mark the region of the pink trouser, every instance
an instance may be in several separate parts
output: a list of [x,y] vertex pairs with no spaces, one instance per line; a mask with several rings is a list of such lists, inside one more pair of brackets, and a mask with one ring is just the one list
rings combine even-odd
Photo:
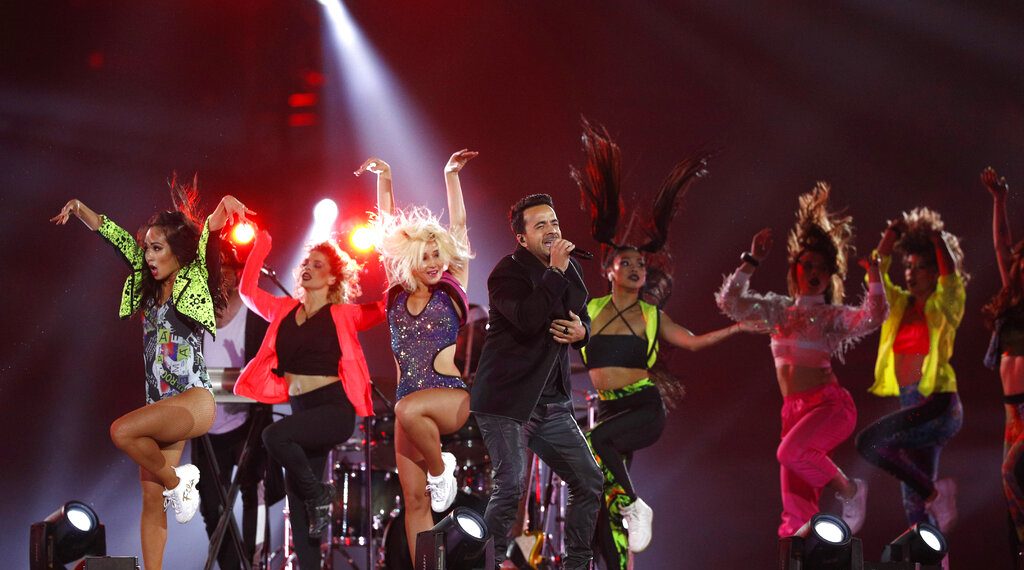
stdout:
[[782,425],[781,442],[777,450],[777,458],[780,464],[780,480],[783,510],[778,533],[780,537],[791,536],[817,512],[821,490],[838,474],[838,469],[829,457],[829,453],[850,437],[856,427],[856,410],[850,393],[835,381],[803,392],[786,396],[781,413]]

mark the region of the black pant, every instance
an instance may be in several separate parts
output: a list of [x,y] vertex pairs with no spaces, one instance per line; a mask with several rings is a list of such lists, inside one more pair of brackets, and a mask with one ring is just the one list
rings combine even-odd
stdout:
[[[258,486],[266,466],[263,449],[255,449],[250,451],[245,471],[239,474],[240,491],[242,503],[242,534],[246,557],[251,561],[254,552],[259,503]],[[212,537],[220,518],[223,508],[213,475],[213,468],[200,438],[192,440],[192,462],[197,465],[203,475],[197,485],[200,498],[200,512],[203,518],[208,537]],[[226,493],[231,483],[232,470],[237,464],[255,415],[251,412],[246,422],[234,430],[221,434],[207,434],[220,472],[220,482]],[[224,570],[240,568],[240,561],[229,533],[225,532],[217,558],[220,568]]]
[[289,398],[293,414],[267,427],[263,432],[263,440],[270,455],[284,466],[286,471],[286,484],[294,546],[301,568],[305,570],[319,568],[321,559],[320,540],[309,537],[305,501],[320,497],[324,467],[327,456],[332,447],[347,440],[352,434],[355,423],[355,412],[339,383],[333,383],[316,390]]
[[625,397],[612,400],[601,400],[598,405],[597,425],[590,433],[590,440],[595,453],[612,473],[618,483],[622,485],[630,498],[635,499],[636,495],[628,471],[628,464],[632,458],[632,452],[651,446],[659,440],[666,423],[666,410],[658,389],[652,386]]
[[[612,400],[602,400],[598,402],[597,425],[588,435],[595,454],[601,458],[602,465],[611,472],[614,482],[619,483],[632,500],[637,498],[629,473],[633,452],[650,446],[657,442],[665,428],[667,413],[658,388],[651,386],[630,395]],[[607,568],[625,568],[626,560],[616,547],[612,534],[611,519],[606,503],[603,499],[595,538],[595,543]]]
[[510,531],[515,520],[520,500],[525,490],[525,444],[565,482],[569,489],[568,507],[565,522],[566,555],[563,566],[567,570],[586,569],[592,558],[591,543],[601,497],[603,477],[586,441],[573,416],[571,403],[538,404],[525,424],[506,417],[484,414],[476,414],[478,424],[492,461],[493,475],[493,491],[485,512],[485,522],[495,541],[496,558],[498,562],[505,560]]

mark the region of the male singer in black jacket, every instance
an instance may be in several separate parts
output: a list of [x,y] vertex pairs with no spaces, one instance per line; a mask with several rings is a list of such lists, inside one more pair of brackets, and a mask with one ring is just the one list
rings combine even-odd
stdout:
[[565,527],[566,552],[562,567],[568,570],[589,569],[592,538],[602,490],[602,475],[573,415],[568,348],[585,346],[590,330],[590,319],[586,311],[587,294],[579,263],[569,257],[575,245],[563,239],[550,195],[536,194],[521,199],[510,209],[509,220],[519,246],[513,253],[501,259],[488,277],[489,311],[488,333],[472,390],[471,405],[492,461],[494,487],[484,516],[494,540],[498,563],[504,560],[519,502],[524,492],[525,444],[569,486],[569,496]]

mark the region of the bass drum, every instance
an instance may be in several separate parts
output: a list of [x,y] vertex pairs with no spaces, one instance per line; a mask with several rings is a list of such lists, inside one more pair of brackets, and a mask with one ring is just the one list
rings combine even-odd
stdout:
[[[382,546],[383,554],[383,568],[390,570],[414,570],[409,550],[405,529],[405,514],[404,509],[400,513],[389,521],[385,529]],[[457,507],[467,507],[483,516],[487,503],[485,499],[472,495],[459,492],[451,508],[443,513],[432,512],[435,524],[439,522],[453,510]]]

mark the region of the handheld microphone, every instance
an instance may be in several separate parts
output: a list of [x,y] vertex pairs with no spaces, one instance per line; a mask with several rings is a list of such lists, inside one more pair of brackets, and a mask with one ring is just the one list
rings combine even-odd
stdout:
[[576,257],[580,259],[586,260],[590,260],[594,258],[594,254],[586,250],[576,247],[570,253],[571,256]]

